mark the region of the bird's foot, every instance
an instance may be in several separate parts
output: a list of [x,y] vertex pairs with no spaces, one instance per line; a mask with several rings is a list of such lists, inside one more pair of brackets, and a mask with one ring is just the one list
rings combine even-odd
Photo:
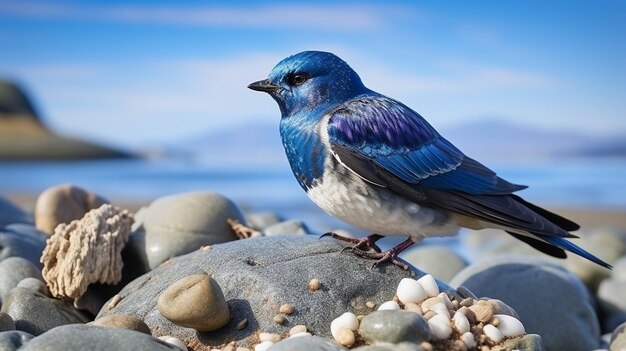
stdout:
[[408,265],[405,264],[398,260],[397,256],[403,251],[410,246],[415,242],[410,238],[400,244],[390,249],[383,252],[371,252],[360,250],[352,250],[355,254],[361,257],[374,259],[378,260],[374,262],[370,268],[371,269],[385,263],[389,262],[405,270],[409,269]]
[[359,251],[368,252],[369,250],[373,250],[379,254],[382,250],[374,243],[383,237],[382,235],[374,234],[368,236],[360,239],[345,237],[332,232],[328,232],[320,236],[320,239],[329,236],[333,238],[338,240],[355,244],[355,246],[343,248],[341,252],[348,250],[354,251],[359,250]]

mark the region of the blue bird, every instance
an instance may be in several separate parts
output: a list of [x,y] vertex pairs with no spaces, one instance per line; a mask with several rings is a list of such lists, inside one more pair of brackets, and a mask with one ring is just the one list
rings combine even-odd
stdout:
[[[407,269],[396,257],[400,252],[427,237],[453,235],[462,227],[473,229],[498,228],[551,256],[565,259],[567,250],[609,269],[610,265],[567,240],[576,236],[570,233],[580,228],[576,223],[526,201],[514,193],[527,187],[511,183],[497,176],[495,172],[464,154],[441,135],[419,114],[400,102],[368,89],[350,66],[334,54],[316,51],[306,51],[286,58],[275,66],[267,79],[251,83],[247,88],[268,93],[278,104],[281,112],[280,131],[287,157],[297,181],[315,203],[329,214],[374,234],[362,239],[345,238],[333,233],[327,233],[335,238],[354,243],[353,252],[361,256],[376,259],[375,265],[388,261]],[[394,248],[381,252],[374,242],[387,235],[402,235],[410,237]]]

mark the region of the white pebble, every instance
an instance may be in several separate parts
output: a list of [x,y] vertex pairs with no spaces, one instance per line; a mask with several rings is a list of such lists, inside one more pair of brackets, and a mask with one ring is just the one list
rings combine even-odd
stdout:
[[312,334],[308,332],[301,332],[294,334],[290,336],[289,337],[289,338],[293,338],[305,336],[312,336]]
[[460,338],[466,346],[468,349],[472,349],[476,347],[476,344],[474,336],[470,331],[463,333]]
[[500,330],[494,326],[490,324],[486,324],[483,328],[483,331],[486,336],[496,343],[500,342],[504,337],[504,336]]
[[497,314],[493,316],[499,320],[497,328],[505,337],[511,337],[520,336],[525,334],[525,330],[523,324],[519,320],[514,317],[507,315]]
[[168,335],[163,335],[165,336],[159,336],[158,338],[163,341],[179,348],[183,350],[187,350],[187,348],[185,344],[179,339]]
[[441,300],[446,306],[449,310],[454,310],[454,307],[449,297],[445,292],[441,292],[438,296]]
[[457,311],[454,315],[453,317],[453,321],[456,327],[460,334],[462,334],[466,333],[470,331],[470,324],[466,316],[461,312]]
[[259,344],[255,345],[254,350],[255,351],[267,351],[270,347],[274,345],[274,342],[267,340],[269,341],[264,341]]
[[443,303],[435,303],[429,307],[430,310],[437,313],[438,314],[444,315],[445,317],[449,319],[450,318],[450,314],[445,304]]
[[385,302],[379,306],[378,311],[385,310],[400,310],[400,307],[396,302],[392,301],[388,301],[386,302]]
[[439,293],[439,288],[436,281],[432,275],[428,274],[418,279],[418,281],[422,286],[425,291],[428,295],[430,297],[434,297],[438,295]]
[[289,335],[292,335],[303,332],[307,332],[307,327],[304,325],[297,325],[293,327],[292,327],[289,332]]
[[436,338],[442,340],[449,338],[453,331],[451,327],[450,320],[444,315],[438,314],[427,321],[431,330]]
[[409,278],[403,278],[398,285],[396,294],[399,300],[404,304],[409,303],[418,303],[423,301],[428,297],[427,293],[419,282],[413,279]]
[[268,341],[277,342],[281,340],[282,338],[279,334],[262,332],[262,333],[259,334],[259,340],[262,342]]
[[355,331],[359,328],[359,322],[357,318],[354,314],[350,312],[346,312],[332,321],[331,324],[331,333],[336,340],[340,334],[339,332],[341,328],[346,328],[350,330]]

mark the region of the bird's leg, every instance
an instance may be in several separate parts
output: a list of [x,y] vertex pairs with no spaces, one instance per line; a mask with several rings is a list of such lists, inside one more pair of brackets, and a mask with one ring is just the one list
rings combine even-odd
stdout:
[[358,239],[341,236],[333,232],[328,232],[319,237],[322,238],[328,236],[338,240],[347,242],[355,244],[355,246],[346,248],[341,251],[348,249],[353,250],[365,251],[365,249],[372,249],[377,252],[381,252],[380,248],[374,243],[384,236],[377,234],[373,234],[368,236],[364,238]]
[[397,256],[403,251],[415,243],[414,239],[410,237],[406,240],[398,245],[390,249],[383,252],[378,252],[374,253],[360,250],[352,250],[355,254],[361,257],[374,259],[378,260],[371,265],[371,269],[383,263],[390,262],[399,267],[405,270],[408,270],[408,266],[397,259]]

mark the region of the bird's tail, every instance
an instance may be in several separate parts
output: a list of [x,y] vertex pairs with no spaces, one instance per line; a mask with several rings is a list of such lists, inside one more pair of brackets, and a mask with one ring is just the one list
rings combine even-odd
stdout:
[[610,269],[614,268],[611,265],[607,263],[585,250],[562,237],[554,236],[542,236],[541,239],[555,246],[573,253],[606,268]]

